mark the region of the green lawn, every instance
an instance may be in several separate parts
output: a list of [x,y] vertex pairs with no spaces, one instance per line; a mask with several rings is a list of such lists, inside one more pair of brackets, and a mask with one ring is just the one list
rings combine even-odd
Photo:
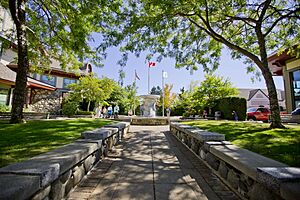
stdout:
[[199,128],[210,131],[225,134],[226,140],[230,141],[234,144],[238,146],[260,154],[273,159],[287,164],[296,167],[300,167],[300,125],[286,125],[287,129],[268,129],[269,124],[250,123],[241,122],[219,121],[208,120],[210,121],[201,120],[203,121],[197,121],[183,122],[186,124],[199,127]]
[[59,147],[69,143],[81,137],[81,132],[92,129],[100,127],[111,122],[112,121],[107,120],[95,119],[74,119],[70,120],[60,120],[38,121],[30,121],[24,124],[8,124],[8,122],[0,122],[0,167],[2,167],[13,163],[22,161],[34,156],[48,151]]

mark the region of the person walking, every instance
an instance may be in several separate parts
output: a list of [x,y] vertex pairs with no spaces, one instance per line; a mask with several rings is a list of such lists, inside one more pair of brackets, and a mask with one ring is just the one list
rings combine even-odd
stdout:
[[104,106],[102,110],[103,116],[103,118],[107,118],[107,110],[105,106]]
[[118,119],[119,108],[118,103],[114,108],[114,118],[117,119]]
[[237,121],[238,121],[238,115],[236,111],[233,111],[232,114],[234,120]]
[[108,118],[111,118],[113,113],[113,110],[111,105],[110,104],[107,110],[108,112]]

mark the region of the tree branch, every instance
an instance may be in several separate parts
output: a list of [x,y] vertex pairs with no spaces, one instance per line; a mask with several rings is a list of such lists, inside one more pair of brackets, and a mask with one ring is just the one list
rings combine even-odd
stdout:
[[258,23],[262,22],[265,16],[267,10],[270,5],[270,4],[272,0],[267,0],[263,3],[264,5],[264,6],[259,17],[258,22]]
[[20,23],[17,15],[16,0],[9,0],[9,8],[12,18],[16,25]]
[[257,56],[253,54],[245,49],[232,43],[214,31],[210,25],[200,14],[197,15],[205,25],[207,28],[201,26],[191,18],[188,18],[189,21],[205,32],[210,36],[215,39],[215,40],[224,44],[230,48],[237,51],[241,53],[250,59],[255,63],[261,68],[262,67],[262,63]]
[[294,10],[289,12],[290,13],[288,13],[284,15],[283,15],[276,20],[274,22],[271,26],[266,33],[263,34],[264,37],[266,37],[273,29],[279,22],[285,18],[294,17],[299,19],[299,16],[296,15],[294,16],[291,15],[294,14],[298,12],[300,12],[300,8],[298,8]]

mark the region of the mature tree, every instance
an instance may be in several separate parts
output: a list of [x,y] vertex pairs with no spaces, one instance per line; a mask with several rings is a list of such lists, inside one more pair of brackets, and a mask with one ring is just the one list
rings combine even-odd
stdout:
[[[270,99],[270,105],[272,112],[271,117],[272,119],[271,128],[282,127],[276,90],[271,71],[268,67],[267,54],[279,47],[284,48],[290,48],[299,42],[300,34],[299,29],[300,15],[300,5],[299,1],[286,0],[265,0],[261,1],[233,0],[228,1],[218,0],[209,1],[207,0],[194,0],[190,1],[172,0],[157,1],[149,0],[132,0],[127,3],[123,13],[118,20],[127,22],[121,27],[116,27],[111,30],[118,37],[115,37],[116,41],[126,41],[126,45],[121,49],[125,51],[133,51],[137,54],[142,51],[146,50],[150,50],[152,56],[157,56],[158,61],[165,57],[172,57],[176,59],[176,67],[184,67],[197,69],[199,64],[203,66],[205,70],[214,69],[218,68],[218,63],[221,53],[221,49],[224,45],[231,50],[232,59],[243,59],[250,66],[249,71],[253,70],[253,66],[257,66],[265,80]],[[118,30],[123,30],[117,35]],[[105,36],[111,38],[111,34]]]
[[177,96],[174,103],[174,111],[171,113],[175,113],[175,115],[183,115],[188,116],[192,114],[196,114],[197,112],[192,103],[193,102],[192,98],[197,84],[193,81],[190,83],[189,90],[185,90],[184,87],[180,89],[180,93]]
[[127,85],[125,88],[125,97],[123,103],[124,106],[126,111],[130,111],[129,110],[133,111],[139,104],[139,98],[137,96],[137,87],[135,83],[135,82],[131,85]]
[[112,80],[107,78],[99,79],[91,74],[90,75],[83,77],[80,78],[78,83],[70,84],[69,87],[71,90],[69,99],[81,102],[84,100],[88,101],[87,111],[89,111],[90,103],[93,101],[98,102],[96,103],[102,104],[108,99],[113,91],[116,87],[117,83]]
[[211,108],[215,106],[215,102],[216,100],[235,95],[239,94],[238,93],[237,89],[233,87],[231,82],[229,80],[219,76],[206,74],[205,76],[205,80],[203,80],[200,84],[200,86],[196,88],[192,96],[192,101],[193,107],[199,108],[203,108],[202,109],[206,107]]
[[64,69],[71,68],[78,68],[83,64],[78,62],[78,60],[90,59],[93,61],[97,61],[101,60],[103,56],[103,52],[107,47],[107,45],[101,45],[96,50],[92,50],[88,43],[94,39],[90,36],[92,32],[104,32],[106,28],[110,23],[111,16],[114,11],[119,12],[120,1],[105,1],[99,0],[87,1],[75,0],[71,1],[67,0],[10,0],[8,1],[0,0],[0,6],[9,9],[11,16],[16,28],[16,38],[11,38],[11,41],[17,41],[18,51],[18,66],[16,80],[16,84],[13,97],[11,123],[17,123],[22,121],[23,115],[22,111],[24,106],[26,93],[27,75],[29,70],[33,70],[38,66],[49,66],[52,59],[59,60]]
[[150,94],[157,95],[161,95],[162,93],[162,88],[161,90],[160,86],[155,86],[157,87],[153,86],[151,89]]
[[161,94],[160,101],[158,105],[161,106],[162,106],[163,97],[161,96],[164,95],[164,109],[173,107],[173,103],[174,103],[176,98],[176,94],[171,92],[173,88],[173,84],[169,85],[170,84],[165,84],[164,88],[162,89],[164,90],[163,94]]

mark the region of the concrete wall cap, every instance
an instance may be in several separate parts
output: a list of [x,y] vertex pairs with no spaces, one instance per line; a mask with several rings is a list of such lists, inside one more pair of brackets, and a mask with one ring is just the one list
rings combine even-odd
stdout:
[[97,148],[101,148],[102,145],[102,141],[104,140],[100,140],[86,139],[80,139],[73,141],[76,143],[88,143],[97,144]]
[[0,177],[0,189],[1,187],[0,194],[0,199],[9,199],[20,200],[27,199],[37,192],[40,188],[40,176],[28,175],[5,174],[1,174]]
[[58,178],[60,170],[60,165],[57,163],[52,163],[48,165],[45,165],[45,163],[27,162],[20,162],[22,163],[18,163],[11,165],[9,165],[0,169],[0,174],[13,174],[24,175],[35,176],[39,177],[39,187],[41,188],[47,185],[53,181]]
[[261,173],[268,176],[271,176],[279,180],[284,181],[299,181],[300,179],[300,168],[292,167],[258,167],[257,169],[258,173]]
[[234,145],[213,145],[211,146],[210,147],[210,152],[216,156],[230,165],[241,171],[248,176],[255,180],[257,179],[256,172],[258,167],[287,167],[287,165],[274,160],[270,159],[258,154],[245,149],[240,148]]
[[[96,151],[98,146],[96,143],[72,143],[59,148],[54,150],[34,157],[26,161],[9,165],[0,169],[0,173],[29,174],[39,173],[44,178],[40,180],[44,186],[47,180],[51,181],[52,179],[57,178],[57,176],[62,174],[71,168],[89,155]],[[54,178],[50,178],[44,177],[45,174]]]

